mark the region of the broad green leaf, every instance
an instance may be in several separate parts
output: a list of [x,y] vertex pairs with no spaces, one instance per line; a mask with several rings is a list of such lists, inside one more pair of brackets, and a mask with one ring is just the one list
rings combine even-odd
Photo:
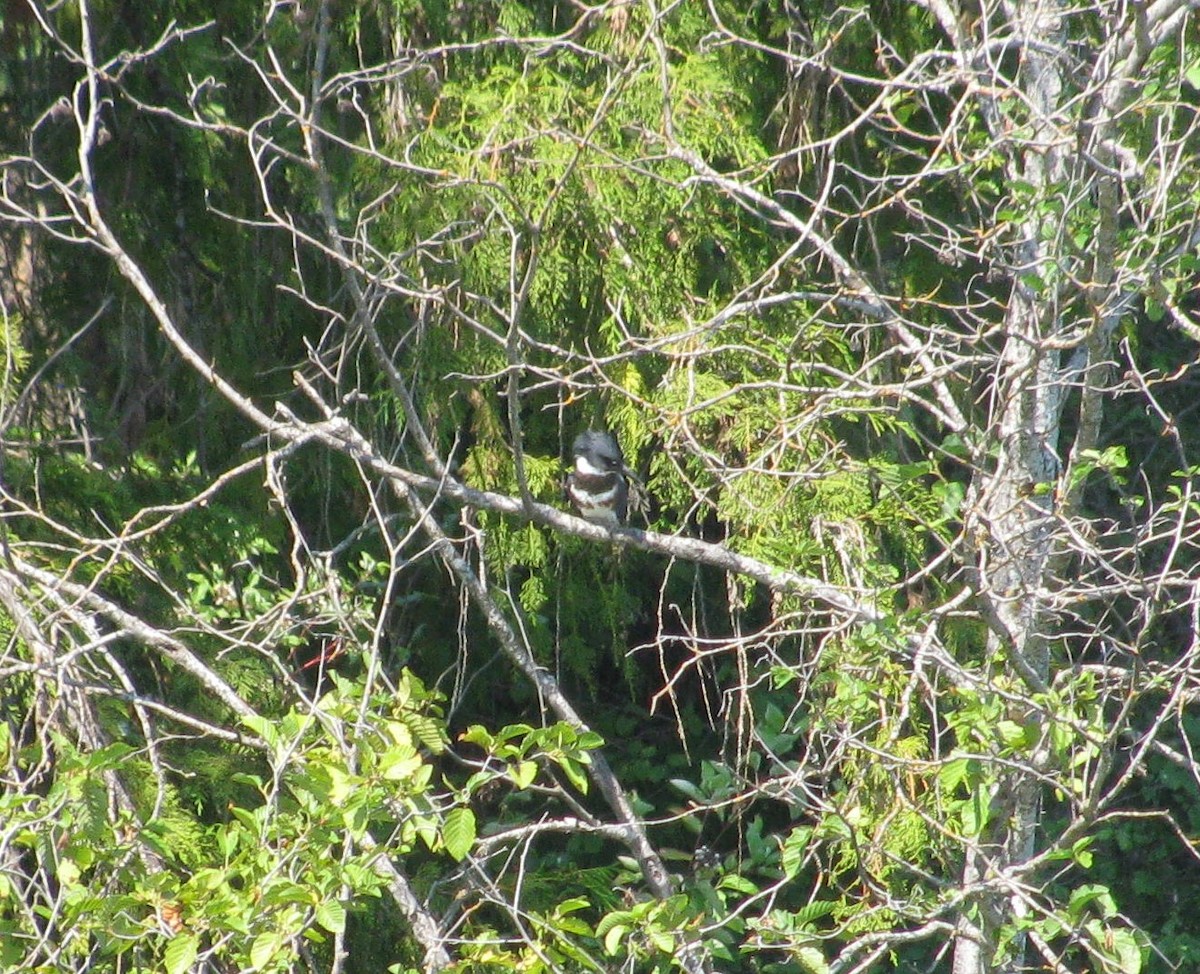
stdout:
[[412,777],[421,768],[424,763],[420,756],[413,749],[397,747],[389,750],[382,758],[380,762],[380,768],[385,779],[391,781],[399,781]]
[[447,852],[457,861],[461,861],[468,854],[476,838],[476,821],[474,813],[471,809],[459,806],[451,810],[446,817],[442,830],[443,841]]
[[277,750],[280,740],[280,736],[275,723],[269,719],[258,714],[242,716],[243,723],[248,727],[272,748]]
[[509,765],[508,770],[509,777],[513,780],[514,784],[520,789],[528,788],[536,778],[538,768],[535,761],[522,761],[514,765]]
[[780,855],[780,863],[786,877],[790,879],[795,877],[810,847],[812,832],[811,827],[804,826],[793,829],[784,842]]
[[259,934],[253,941],[250,951],[250,959],[255,968],[262,969],[268,965],[282,944],[281,935],[273,930]]
[[991,802],[990,790],[986,784],[981,783],[973,789],[971,797],[963,806],[963,830],[966,836],[971,837],[979,836],[990,818]]
[[199,945],[199,939],[196,935],[191,933],[182,932],[174,935],[168,943],[164,951],[163,958],[166,974],[186,974],[194,964],[198,955]]
[[665,954],[674,955],[677,948],[677,942],[673,931],[654,929],[647,930],[647,936],[656,949]]
[[818,948],[809,946],[799,948],[793,952],[793,956],[807,974],[828,974],[830,968],[823,954]]
[[623,924],[617,923],[612,926],[604,936],[604,947],[607,953],[611,956],[617,954],[627,929]]
[[343,904],[334,898],[321,902],[316,911],[315,918],[320,925],[330,932],[335,934],[344,932],[346,924],[346,910]]
[[446,743],[443,723],[425,715],[406,714],[404,718],[406,723],[418,741],[433,754],[440,754],[445,751]]
[[560,762],[560,766],[570,782],[581,794],[587,794],[589,782],[581,762],[564,757]]
[[716,887],[723,890],[730,890],[741,893],[745,895],[754,895],[759,891],[757,886],[752,882],[744,877],[733,873],[729,873],[721,877]]

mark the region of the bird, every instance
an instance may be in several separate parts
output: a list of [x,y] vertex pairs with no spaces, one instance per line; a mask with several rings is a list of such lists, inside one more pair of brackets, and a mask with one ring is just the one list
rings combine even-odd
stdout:
[[573,469],[566,481],[567,497],[582,517],[594,523],[613,528],[623,525],[626,517],[629,497],[629,473],[620,446],[610,434],[594,430],[589,430],[576,437],[573,446]]

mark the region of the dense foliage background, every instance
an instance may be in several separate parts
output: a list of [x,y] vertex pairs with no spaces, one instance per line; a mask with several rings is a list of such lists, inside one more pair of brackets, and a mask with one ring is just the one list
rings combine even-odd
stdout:
[[[1200,50],[1189,0],[926,0],[922,2],[413,0],[7,1],[0,12],[0,429],[3,437],[0,608],[0,968],[34,972],[766,971],[782,974],[1187,971],[1200,964],[1200,725],[1200,535],[1196,272]],[[610,532],[567,513],[561,487],[574,435],[609,428],[647,488],[628,529]]]

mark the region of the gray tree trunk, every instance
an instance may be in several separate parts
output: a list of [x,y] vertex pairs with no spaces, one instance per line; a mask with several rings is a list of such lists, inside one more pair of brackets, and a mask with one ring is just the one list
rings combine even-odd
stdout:
[[[1158,4],[1136,14],[1106,9],[1108,42],[1081,73],[1078,52],[1067,46],[1063,20],[1072,12],[1061,0],[1016,0],[980,14],[972,37],[958,33],[960,53],[973,53],[975,67],[997,72],[996,61],[979,53],[989,37],[1011,36],[1019,47],[1019,66],[1010,81],[998,85],[996,74],[979,81],[1024,102],[1027,124],[1016,134],[998,98],[981,105],[997,143],[1007,155],[1006,178],[1031,201],[1019,224],[1001,355],[991,390],[990,429],[979,431],[978,445],[994,447],[990,460],[980,463],[969,498],[966,528],[981,611],[989,625],[988,652],[994,671],[1033,695],[1053,680],[1046,626],[1057,579],[1065,565],[1064,520],[1073,499],[1065,489],[1068,463],[1098,442],[1114,331],[1128,302],[1116,271],[1115,237],[1120,201],[1116,185],[1115,120],[1136,89],[1135,78],[1149,51],[1176,31],[1184,4]],[[1039,742],[1021,769],[1007,767],[996,774],[988,822],[964,859],[963,885],[977,892],[974,909],[959,919],[952,974],[1008,974],[1025,968],[1026,937],[1018,933],[999,955],[1001,928],[1027,913],[1019,890],[1025,865],[1035,853],[1041,805],[1038,773],[1048,753]],[[1089,194],[1099,210],[1093,252],[1084,258],[1070,254],[1062,214],[1069,210],[1067,195]],[[1075,437],[1064,457],[1059,443],[1068,400]],[[1031,706],[1008,716],[1028,727],[1042,723],[1038,710]],[[1077,399],[1067,399],[1073,387],[1082,390]]]

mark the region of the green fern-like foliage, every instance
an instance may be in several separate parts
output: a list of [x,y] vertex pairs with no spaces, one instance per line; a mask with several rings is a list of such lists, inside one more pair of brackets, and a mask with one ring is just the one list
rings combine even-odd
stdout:
[[9,404],[16,394],[17,382],[27,371],[30,361],[30,355],[22,340],[22,326],[23,318],[18,314],[5,314],[0,317],[0,403]]

